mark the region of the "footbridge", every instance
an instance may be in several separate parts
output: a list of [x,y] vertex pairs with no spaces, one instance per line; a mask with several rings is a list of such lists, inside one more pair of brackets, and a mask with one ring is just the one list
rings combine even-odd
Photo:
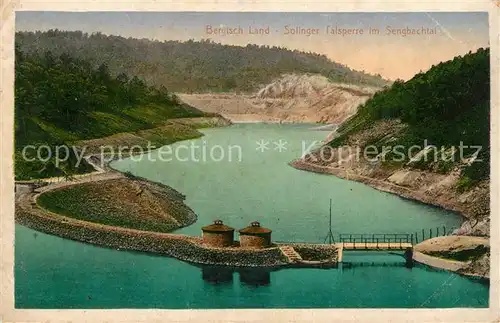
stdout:
[[385,251],[383,250],[405,251],[405,256],[407,259],[411,259],[413,255],[413,234],[339,234],[336,244],[338,252],[338,262],[342,262],[343,256],[343,251]]
[[302,258],[295,250],[293,244],[320,245],[334,245],[337,253],[336,264],[343,264],[344,251],[391,251],[402,252],[401,254],[406,260],[406,266],[411,266],[413,262],[413,246],[425,240],[440,236],[451,235],[454,229],[447,230],[446,226],[438,227],[418,230],[413,233],[344,233],[340,234],[336,233],[332,233],[331,229],[322,243],[302,242],[296,241],[292,242],[288,241],[276,241],[280,246],[281,253],[294,263],[304,262]]

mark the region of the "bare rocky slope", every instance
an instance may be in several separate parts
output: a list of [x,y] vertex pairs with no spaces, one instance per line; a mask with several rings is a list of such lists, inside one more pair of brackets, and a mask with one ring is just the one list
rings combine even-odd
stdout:
[[287,74],[269,84],[264,86],[254,94],[220,93],[179,94],[179,98],[186,103],[203,111],[218,113],[234,122],[262,121],[267,122],[293,122],[340,123],[356,112],[358,106],[365,102],[375,94],[381,88],[337,83],[332,83],[325,76],[313,74]]

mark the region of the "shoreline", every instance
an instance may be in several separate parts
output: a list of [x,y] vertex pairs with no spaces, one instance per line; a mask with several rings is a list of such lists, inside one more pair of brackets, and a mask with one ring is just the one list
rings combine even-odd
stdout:
[[[41,227],[34,221],[27,220],[25,214],[18,219],[16,206],[16,222],[36,230],[65,238],[112,248],[124,249],[136,251],[141,251],[173,257],[191,263],[211,265],[259,267],[288,267],[290,263],[277,261],[271,262],[263,260],[256,263],[243,265],[237,261],[213,262],[190,258],[184,254],[163,249],[159,250],[155,249],[148,250],[143,246],[128,246],[123,240],[131,229],[102,225],[73,219],[52,213],[51,217],[53,221],[60,217],[60,221],[67,225],[83,222],[87,228],[95,235],[103,234],[99,230],[109,230],[113,232],[122,229],[126,231],[118,234],[121,238],[116,239],[121,243],[110,242],[105,239],[100,241],[90,239],[90,241],[76,232],[72,234],[67,232],[61,234],[57,229],[53,230]],[[428,204],[445,209],[450,210],[439,204],[427,203],[411,195],[411,190],[395,184],[357,175],[348,175],[345,170],[311,164],[295,160],[289,163],[294,168],[311,171],[323,174],[330,174],[344,179],[357,181],[370,186],[378,190],[394,194],[406,199],[420,203]],[[86,181],[85,176],[90,181],[97,181],[91,176],[110,176],[110,178],[125,178],[126,174],[110,166],[111,161],[107,161],[102,169],[97,169],[96,162],[100,161],[98,156],[85,156],[89,159],[94,158],[91,164],[97,171],[82,175],[76,182],[53,183],[42,188],[42,192],[35,195],[34,200],[36,206],[45,211],[51,212],[40,207],[36,201],[38,196],[48,190],[59,189],[67,186],[78,185]],[[202,255],[215,248],[205,248],[200,245],[200,238],[171,233],[159,233],[159,241],[168,240],[176,240],[172,242],[160,242],[168,244],[175,244],[179,243],[185,247],[187,243],[191,245],[187,249],[197,249]],[[147,182],[174,190],[167,185],[139,177],[133,176],[137,179]],[[134,230],[135,234],[143,234],[147,237],[153,237],[152,233],[147,231]],[[171,231],[174,231],[194,223],[198,220],[197,215],[195,220]],[[249,250],[239,249],[238,252],[252,253],[256,250]],[[180,239],[189,241],[181,243],[176,241]],[[464,220],[464,215],[455,210],[451,210],[457,212]],[[268,250],[272,253],[273,247],[261,250]],[[227,253],[224,257],[232,258]],[[279,256],[275,253],[274,258]],[[80,229],[77,224],[76,229]],[[181,247],[180,250],[186,249]],[[62,184],[62,187],[57,186]]]
[[428,255],[419,251],[414,251],[413,258],[416,262],[432,267],[437,268],[443,269],[449,271],[456,272],[464,266],[467,262],[456,261],[443,258],[436,257]]
[[464,271],[464,270],[471,262],[465,262],[432,256],[418,251],[414,251],[413,256],[413,260],[418,263],[429,267],[443,270],[448,271],[461,276],[465,277],[469,279],[476,279],[486,281],[491,281],[489,275],[483,275],[475,273]]
[[410,201],[432,206],[455,213],[462,218],[462,224],[471,217],[469,215],[462,212],[452,206],[433,201],[432,198],[428,198],[414,191],[409,188],[375,178],[354,174],[349,174],[345,168],[332,167],[316,165],[299,159],[297,159],[290,162],[289,166],[299,170],[307,171],[327,175],[332,175],[342,179],[358,182],[366,185],[380,191],[393,194],[399,197]]
[[[471,220],[471,215],[466,213],[450,204],[440,203],[435,201],[429,196],[424,196],[406,187],[403,187],[393,183],[357,174],[349,174],[345,168],[330,167],[312,164],[301,159],[297,159],[290,162],[289,166],[293,167],[299,170],[307,171],[327,175],[332,175],[342,179],[354,181],[367,185],[377,190],[384,192],[393,194],[401,198],[418,203],[428,205],[452,212],[461,217],[462,222],[461,226],[467,223]],[[473,264],[473,262],[462,262],[436,257],[414,250],[414,261],[433,267],[453,272],[459,275],[470,277],[477,277],[489,280],[489,274],[480,273],[485,270],[478,269],[466,270],[467,267]]]

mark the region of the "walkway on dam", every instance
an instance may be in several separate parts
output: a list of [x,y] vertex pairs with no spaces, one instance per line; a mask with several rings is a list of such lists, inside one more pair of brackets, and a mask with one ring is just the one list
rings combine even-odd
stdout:
[[413,234],[341,234],[337,237],[339,242],[335,243],[338,251],[338,261],[340,264],[343,260],[343,251],[372,251],[395,250],[405,251],[405,254],[408,253],[407,257],[411,257],[413,253]]

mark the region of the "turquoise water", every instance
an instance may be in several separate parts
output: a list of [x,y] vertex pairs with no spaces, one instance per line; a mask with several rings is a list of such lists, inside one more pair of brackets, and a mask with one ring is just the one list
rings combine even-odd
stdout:
[[[363,184],[325,175],[302,171],[290,167],[287,163],[301,155],[303,146],[308,148],[313,142],[323,140],[328,132],[311,130],[311,125],[238,124],[228,128],[204,129],[205,137],[191,142],[199,146],[206,146],[207,158],[203,158],[201,150],[190,159],[199,162],[174,160],[166,162],[158,161],[158,152],[152,152],[150,162],[146,157],[142,161],[122,160],[111,165],[117,169],[170,185],[187,196],[186,203],[200,216],[196,223],[177,232],[186,234],[199,235],[203,226],[218,218],[234,228],[241,228],[256,220],[273,230],[274,240],[318,242],[323,241],[328,229],[329,198],[333,199],[332,224],[334,233],[410,233],[424,229],[440,227],[457,227],[461,221],[457,215],[437,208],[401,199],[394,195],[378,191]],[[228,155],[221,161],[209,160],[209,150],[216,145],[225,147],[241,146],[241,161],[237,158],[236,149],[232,150],[232,162]],[[269,149],[262,152],[255,149],[259,140],[270,142]],[[280,140],[287,141],[284,151],[275,150],[275,143]],[[180,159],[185,159],[188,154],[183,147],[179,154]],[[182,142],[173,145],[173,149],[180,146],[187,147],[190,143]]]
[[[146,254],[106,249],[47,235],[16,225],[15,299],[17,308],[254,308],[391,307],[398,308],[421,307],[488,307],[488,285],[450,273],[421,266],[405,268],[402,256],[386,253],[347,253],[343,260],[349,263],[341,269],[324,269],[242,270],[227,268],[199,267],[173,259]],[[311,131],[307,125],[261,125],[255,124],[203,130],[206,136],[192,142],[208,147],[237,145],[241,146],[241,162],[233,153],[233,160],[216,162],[207,157],[205,161],[138,161],[126,160],[114,163],[113,167],[170,185],[187,195],[187,203],[199,216],[198,222],[177,232],[199,235],[201,227],[218,217],[236,228],[246,226],[250,221],[257,220],[273,230],[273,239],[315,242],[323,241],[328,229],[328,199],[333,198],[333,229],[335,233],[402,233],[440,226],[453,227],[460,223],[460,218],[450,212],[401,199],[360,184],[328,176],[299,171],[288,166],[288,161],[301,154],[303,139],[307,148],[312,141],[323,139],[325,132]],[[259,140],[271,141],[270,150],[255,151]],[[287,140],[286,151],[276,151],[273,141]],[[201,148],[193,159],[203,159]],[[180,158],[186,158],[187,148],[182,148],[183,154]],[[174,148],[191,143],[175,143]]]

